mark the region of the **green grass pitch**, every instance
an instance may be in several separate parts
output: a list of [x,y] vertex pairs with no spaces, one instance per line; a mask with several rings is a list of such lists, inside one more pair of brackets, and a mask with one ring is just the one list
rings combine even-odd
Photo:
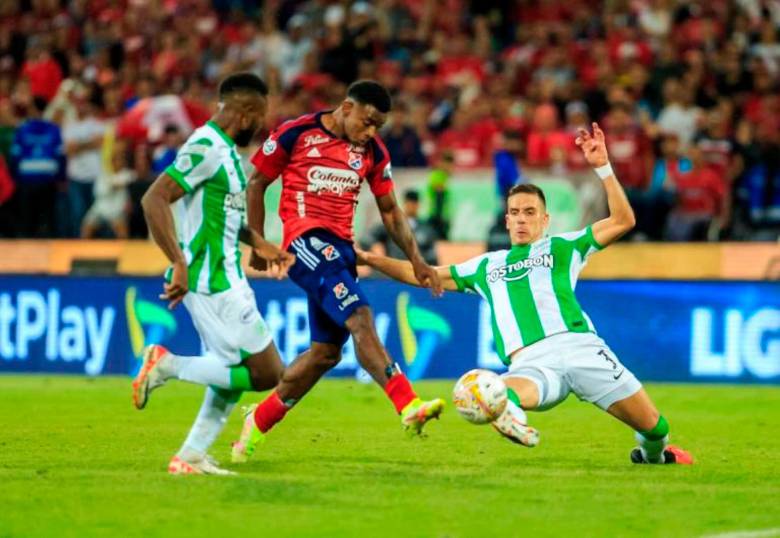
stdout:
[[[441,420],[431,423],[427,439],[406,439],[388,401],[375,386],[336,380],[324,381],[277,427],[251,463],[229,467],[242,473],[237,477],[167,476],[166,463],[182,441],[200,404],[203,389],[175,381],[154,393],[146,410],[137,412],[130,403],[130,379],[0,376],[0,537],[171,536],[241,537],[331,536],[390,537],[703,536],[738,530],[779,529],[780,521],[780,474],[776,449],[780,438],[780,389],[772,387],[649,385],[650,393],[670,421],[674,442],[694,452],[696,466],[632,466],[627,458],[634,439],[628,429],[595,408],[572,398],[555,410],[530,416],[543,435],[536,449],[520,448],[500,438],[488,427],[473,426],[458,418],[450,404]],[[228,461],[229,445],[241,422],[236,412],[212,453],[220,461]],[[451,382],[416,383],[422,396],[450,396]],[[258,401],[258,395],[245,395],[243,402]]]

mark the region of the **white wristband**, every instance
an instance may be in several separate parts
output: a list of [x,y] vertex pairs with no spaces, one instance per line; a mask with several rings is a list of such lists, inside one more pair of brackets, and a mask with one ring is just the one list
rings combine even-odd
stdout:
[[612,168],[611,163],[608,163],[600,167],[594,169],[595,173],[601,178],[599,179],[605,180],[609,177],[614,175],[614,172]]

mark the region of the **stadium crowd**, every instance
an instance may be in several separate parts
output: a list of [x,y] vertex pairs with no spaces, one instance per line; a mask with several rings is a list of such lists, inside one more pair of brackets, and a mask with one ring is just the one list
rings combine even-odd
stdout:
[[[271,89],[268,128],[292,117],[334,105],[343,97],[347,83],[359,78],[374,78],[391,89],[396,103],[383,134],[395,167],[429,167],[439,195],[447,190],[445,170],[486,169],[486,180],[495,178],[499,195],[525,176],[528,169],[548,170],[560,177],[587,167],[573,142],[576,129],[598,120],[606,131],[612,163],[637,212],[636,240],[777,240],[780,216],[780,1],[572,0],[401,0],[355,1],[307,0],[2,0],[0,12],[0,235],[13,237],[146,236],[137,201],[154,177],[172,160],[189,124],[197,124],[214,103],[216,85],[223,76],[237,70],[251,70],[265,78]],[[140,133],[126,125],[130,108],[140,103],[161,107],[161,128]]]

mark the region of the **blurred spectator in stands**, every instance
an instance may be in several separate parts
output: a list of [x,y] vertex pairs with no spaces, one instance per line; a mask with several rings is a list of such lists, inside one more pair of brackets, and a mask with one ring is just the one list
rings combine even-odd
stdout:
[[559,161],[565,161],[566,152],[565,147],[565,135],[558,130],[558,111],[552,103],[545,103],[536,106],[533,112],[530,130],[527,139],[526,157],[527,163],[530,167],[547,167],[551,165],[554,157]]
[[501,144],[499,148],[494,154],[494,162],[497,191],[500,200],[505,201],[509,191],[514,185],[523,181],[519,164],[519,159],[522,153],[522,140],[520,132],[508,130],[503,133]]
[[427,160],[422,152],[422,144],[417,132],[411,124],[407,105],[402,101],[396,101],[393,106],[387,128],[383,131],[382,138],[390,154],[392,165],[396,167],[427,167]]
[[[420,201],[418,192],[414,190],[406,190],[403,195],[403,203],[402,207],[424,260],[431,265],[437,265],[437,260],[435,248],[436,234],[433,228],[426,222],[420,219],[419,212]],[[377,253],[400,259],[406,259],[406,255],[396,244],[389,235],[385,226],[380,223],[373,227],[369,236],[364,243],[367,248]]]
[[606,137],[606,141],[612,165],[617,177],[628,194],[633,190],[645,190],[648,185],[653,165],[653,155],[651,142],[641,127],[632,116],[634,108],[626,103],[620,102],[613,105],[603,122],[603,127]]
[[19,121],[15,114],[13,104],[10,98],[5,98],[0,97],[0,153],[6,164],[10,162],[10,153],[16,127]]
[[706,164],[716,172],[729,186],[733,184],[734,179],[740,174],[742,165],[740,157],[736,151],[736,144],[734,140],[729,134],[729,118],[724,117],[720,109],[714,108],[705,113],[705,122],[703,128],[695,137],[695,143],[701,150]]
[[101,226],[108,226],[116,239],[124,239],[128,237],[128,218],[129,198],[127,186],[136,179],[136,172],[128,161],[128,146],[124,143],[118,140],[113,146],[111,162],[103,168],[100,175],[94,185],[94,202],[84,217],[81,227],[81,238],[93,238],[98,234]]
[[14,200],[14,195],[16,188],[4,156],[0,155],[0,237],[15,237],[17,228]]
[[659,155],[654,164],[651,181],[644,188],[634,188],[627,192],[636,216],[636,225],[630,236],[633,240],[644,240],[659,241],[663,239],[667,217],[675,202],[676,178],[679,174],[690,172],[691,168],[691,161],[680,153],[679,138],[676,133],[664,133],[661,137],[659,143]]
[[693,103],[692,89],[682,86],[678,79],[669,78],[664,84],[663,89],[664,105],[657,120],[658,127],[661,132],[676,132],[679,137],[682,149],[686,150],[693,140],[697,127],[700,111]]
[[284,87],[290,87],[296,78],[303,72],[304,60],[313,48],[313,43],[306,33],[307,19],[303,14],[295,14],[287,22],[287,40],[282,47],[276,63],[281,72],[281,79]]
[[691,170],[673,174],[676,194],[676,202],[667,222],[666,238],[673,241],[698,241],[717,240],[720,229],[728,224],[730,207],[729,202],[730,198],[725,181],[707,165],[700,147],[694,145],[689,148],[688,153],[691,163]]
[[54,229],[55,202],[58,189],[62,186],[65,178],[65,160],[60,127],[41,118],[47,102],[41,97],[31,98],[23,114],[27,119],[20,124],[15,133],[11,151],[11,171],[17,187],[17,223],[19,236],[36,238],[53,237]]
[[63,78],[62,70],[60,66],[52,57],[50,52],[39,42],[33,42],[28,50],[27,60],[22,67],[21,71],[21,75],[29,81],[31,91],[33,96],[44,99],[47,103],[53,99]]
[[174,124],[170,124],[165,127],[161,143],[154,150],[152,156],[152,161],[151,170],[156,175],[161,174],[169,165],[173,163],[176,157],[176,153],[183,142],[181,133],[178,127]]
[[566,124],[564,131],[564,136],[561,142],[564,146],[566,153],[566,168],[570,171],[582,171],[589,168],[582,151],[575,144],[576,137],[579,135],[578,131],[581,127],[590,130],[590,120],[587,105],[581,101],[572,101],[565,106]]
[[72,120],[63,122],[62,135],[67,157],[68,196],[69,206],[69,224],[67,231],[68,236],[76,237],[80,235],[82,219],[94,201],[94,184],[101,172],[102,166],[101,150],[105,132],[105,125],[96,117],[95,108],[90,90],[79,86],[71,95],[71,100],[76,112],[76,117]]
[[754,135],[754,128],[748,121],[742,120],[738,126],[736,137],[741,158],[744,163],[743,171],[737,181],[736,193],[735,224],[737,239],[765,240],[774,241],[780,239],[780,137],[777,131],[771,129],[766,125],[761,126]]
[[454,157],[451,151],[444,150],[429,174],[427,188],[431,208],[429,222],[433,228],[438,239],[446,240],[449,236],[449,231],[451,212],[449,185],[449,181],[453,171],[454,165]]
[[461,106],[453,112],[451,126],[439,136],[438,145],[440,151],[447,150],[452,152],[455,168],[470,169],[486,166],[489,160],[486,141],[474,135],[473,111],[471,107]]

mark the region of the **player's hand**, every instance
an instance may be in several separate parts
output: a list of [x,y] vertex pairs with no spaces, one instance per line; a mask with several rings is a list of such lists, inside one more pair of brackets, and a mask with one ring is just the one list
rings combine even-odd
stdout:
[[597,168],[608,164],[609,160],[605,140],[605,135],[597,123],[593,121],[592,126],[593,134],[589,133],[586,129],[582,128],[578,130],[578,136],[575,141],[575,144],[580,147],[588,164],[593,168]]
[[439,277],[435,269],[429,265],[421,262],[422,263],[413,263],[414,274],[418,282],[423,286],[431,289],[434,296],[439,297],[443,295],[443,287]]
[[364,265],[365,266],[371,266],[369,259],[372,253],[364,250],[357,246],[354,247],[356,255],[356,262],[358,266]]
[[168,306],[169,310],[173,309],[181,302],[188,291],[188,269],[186,263],[182,262],[173,263],[173,269],[170,283],[163,283],[164,293],[158,295],[160,299],[170,301]]
[[256,254],[254,250],[252,250],[250,256],[249,265],[254,269],[261,272],[268,270],[268,262],[263,258]]
[[[257,258],[263,261],[266,269],[271,277],[278,279],[283,279],[296,261],[296,257],[292,254],[267,241],[264,241],[253,249],[253,257],[250,261],[250,265]],[[255,264],[251,266],[257,268]]]

